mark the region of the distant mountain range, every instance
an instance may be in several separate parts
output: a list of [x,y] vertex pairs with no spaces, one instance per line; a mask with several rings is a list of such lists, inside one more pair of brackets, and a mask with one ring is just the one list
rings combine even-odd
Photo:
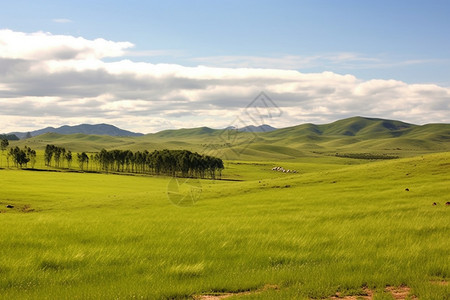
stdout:
[[[145,135],[149,137],[177,140],[194,137],[202,138],[220,136],[225,130],[236,130],[243,133],[251,132],[260,134],[259,137],[265,139],[275,139],[304,144],[308,143],[312,146],[333,141],[344,144],[367,140],[373,140],[399,138],[408,139],[409,143],[426,140],[432,143],[442,142],[446,143],[450,141],[450,124],[436,124],[416,125],[399,121],[375,118],[359,117],[353,117],[326,124],[317,125],[309,123],[278,129],[266,124],[258,126],[252,125],[240,128],[230,127],[223,129],[213,129],[208,127],[173,129]],[[49,127],[28,133],[33,137],[47,133],[53,133],[66,135],[71,134],[98,135],[117,137],[130,137],[143,136],[143,134],[121,129],[112,125],[105,124],[89,125],[88,123],[75,126],[64,126],[57,128]],[[11,137],[16,136],[22,139],[27,137],[28,132],[14,132],[7,134]]]
[[[11,140],[19,139],[23,139],[40,135],[47,133],[70,134],[104,135],[113,136],[141,136],[144,134],[124,130],[112,125],[106,124],[97,124],[93,125],[87,124],[80,124],[82,125],[71,126],[65,125],[57,128],[49,127],[29,132],[13,132],[1,135],[2,136]],[[228,127],[225,129],[236,129],[240,132],[270,132],[276,130],[276,128],[266,124],[258,126],[250,125],[242,128]],[[201,127],[211,132],[216,130],[206,127]],[[177,130],[169,130],[165,131],[162,131],[162,133],[166,132],[179,131]],[[185,129],[178,129],[182,131]]]
[[69,126],[67,125],[56,128],[52,127],[48,127],[41,129],[29,132],[13,132],[8,135],[14,135],[21,139],[26,138],[29,133],[32,137],[47,133],[70,134],[76,134],[78,133],[92,135],[97,135],[120,136],[142,136],[142,133],[137,133],[121,129],[115,126],[107,124],[97,124],[93,125],[87,124],[82,124],[74,126]]
[[[285,128],[275,129],[271,126],[265,125],[255,127],[249,126],[238,129],[242,133],[259,131],[258,139],[273,143],[269,140],[282,141],[285,143],[307,145],[314,147],[323,143],[326,145],[337,144],[346,145],[370,140],[386,142],[396,138],[402,138],[405,144],[420,144],[425,147],[424,140],[431,144],[442,143],[446,145],[450,142],[450,124],[439,123],[433,124],[417,125],[395,120],[361,117],[352,117],[325,124],[318,125],[307,123]],[[236,130],[235,126],[222,129],[214,129],[207,127],[200,127],[198,128],[187,128],[172,130],[166,130],[151,134],[145,136],[152,137],[181,140],[181,139],[198,138],[204,139],[210,137],[223,136],[224,130]]]
[[319,155],[330,155],[354,153],[364,153],[387,154],[391,156],[405,156],[423,153],[450,151],[450,124],[436,124],[416,125],[399,121],[375,118],[359,117],[353,117],[326,124],[315,125],[310,123],[272,130],[273,127],[256,127],[215,129],[207,127],[187,128],[161,131],[144,135],[138,138],[132,137],[141,134],[131,133],[106,124],[96,125],[64,126],[58,129],[59,133],[55,133],[56,129],[48,128],[30,133],[33,135],[48,132],[39,136],[15,142],[17,146],[32,145],[34,149],[44,149],[47,144],[55,143],[60,146],[76,151],[96,152],[102,149],[130,149],[134,151],[146,149],[185,149],[202,153],[210,153],[231,159],[247,160],[262,159],[286,159]]

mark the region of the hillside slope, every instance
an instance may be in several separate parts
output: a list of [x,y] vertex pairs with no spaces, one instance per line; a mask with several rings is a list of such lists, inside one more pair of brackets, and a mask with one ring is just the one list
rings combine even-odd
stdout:
[[[70,134],[79,134],[77,133],[85,134],[117,136],[141,136],[144,134],[129,131],[121,129],[115,126],[107,124],[97,124],[93,125],[89,124],[79,124],[81,125],[71,126],[66,125],[56,128],[52,127],[48,127],[30,132],[31,136],[35,137],[47,133]],[[25,132],[14,132],[15,135],[22,139],[26,137],[27,133]]]
[[74,151],[98,151],[103,148],[112,149],[150,150],[155,149],[186,149],[233,160],[247,160],[270,159],[277,160],[296,159],[302,157],[313,157],[319,155],[334,155],[338,153],[368,153],[387,154],[402,157],[434,152],[450,151],[450,124],[431,124],[419,126],[398,121],[371,118],[355,117],[320,125],[306,124],[280,129],[269,132],[241,132],[234,130],[219,130],[206,127],[162,131],[157,133],[134,137],[125,137],[77,134],[64,135],[53,133],[48,133],[26,140],[13,142],[14,145],[27,145],[36,149],[43,149],[46,144],[55,144],[66,147]]

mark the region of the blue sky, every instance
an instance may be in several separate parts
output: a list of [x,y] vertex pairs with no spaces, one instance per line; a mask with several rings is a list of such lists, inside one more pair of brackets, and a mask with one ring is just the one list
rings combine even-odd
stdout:
[[[119,55],[107,55],[98,58],[103,62],[108,63],[129,60],[136,63],[167,64],[193,68],[204,66],[212,68],[240,69],[293,70],[306,74],[329,72],[339,75],[349,74],[360,81],[393,80],[407,84],[431,84],[447,89],[450,85],[450,1],[331,1],[315,0],[310,1],[10,1],[3,3],[0,12],[0,28],[27,34],[43,32],[56,36],[78,37],[91,41],[99,38],[115,42],[130,42],[134,47],[128,47]],[[304,121],[328,121],[360,112],[347,110],[333,115],[329,112],[321,117],[316,113],[303,118],[294,118],[282,126]],[[438,100],[440,110],[447,109],[447,96],[442,90]],[[178,126],[186,123],[173,121],[157,128],[152,125],[149,130],[155,130]],[[199,117],[186,117],[189,125],[195,126],[206,120]],[[437,116],[431,120],[411,117],[409,121],[420,122],[436,121],[449,122]],[[283,98],[290,93],[275,92],[271,94]],[[262,84],[260,90],[275,91],[275,87],[269,88]],[[42,96],[28,91],[27,97]],[[404,117],[392,113],[385,117]],[[99,117],[84,120],[93,121],[103,119]],[[144,121],[139,129],[146,130]],[[374,114],[385,113],[373,110]]]
[[[279,57],[292,55],[305,56],[328,56],[348,52],[359,56],[354,61],[339,61],[319,60],[312,65],[296,66],[298,70],[308,72],[333,71],[341,74],[350,73],[364,79],[380,78],[402,80],[408,82],[430,82],[450,86],[450,1],[414,1],[410,0],[382,1],[329,1],[313,0],[308,1],[9,1],[3,4],[0,14],[0,27],[27,32],[46,31],[56,34],[67,34],[91,39],[102,38],[117,41],[130,41],[136,45],[135,51],[156,51],[150,56],[133,57],[134,60],[154,62],[177,63],[193,66],[204,62],[196,58],[216,56],[240,56]],[[58,19],[71,21],[67,23],[57,23]]]

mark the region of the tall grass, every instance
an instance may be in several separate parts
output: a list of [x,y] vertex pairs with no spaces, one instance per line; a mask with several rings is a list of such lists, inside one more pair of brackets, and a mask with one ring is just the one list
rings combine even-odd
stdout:
[[271,171],[272,164],[236,163],[224,171],[233,178],[241,173],[243,181],[202,181],[201,199],[194,206],[184,207],[173,206],[167,197],[168,178],[89,174],[0,170],[0,298],[19,299],[126,299],[133,298],[156,299],[187,299],[202,294],[261,290],[267,285],[278,287],[247,295],[241,294],[240,298],[291,299],[327,298],[337,293],[355,295],[363,293],[365,287],[374,290],[378,298],[386,297],[383,291],[386,286],[409,286],[419,299],[447,299],[449,294],[449,285],[433,283],[447,281],[450,277],[449,224],[450,207],[444,205],[450,193],[450,153],[413,158],[349,165],[304,163],[298,162],[295,166],[302,173],[289,175]]

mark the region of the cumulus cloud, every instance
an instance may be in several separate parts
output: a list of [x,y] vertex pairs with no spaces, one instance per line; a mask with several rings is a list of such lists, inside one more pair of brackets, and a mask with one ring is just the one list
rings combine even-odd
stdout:
[[[343,75],[330,72],[314,73],[303,73],[293,70],[281,69],[241,67],[232,68],[203,66],[189,67],[173,64],[153,64],[122,59],[133,45],[128,42],[117,42],[100,39],[90,40],[79,37],[56,35],[41,32],[29,33],[0,30],[0,132],[35,129],[45,126],[57,126],[65,124],[92,123],[107,122],[127,129],[145,132],[151,132],[168,128],[204,126],[219,128],[227,126],[238,116],[245,118],[245,109],[261,91],[265,91],[282,115],[266,113],[264,105],[253,111],[260,111],[262,117],[243,119],[249,125],[255,122],[265,122],[278,127],[293,125],[305,122],[321,123],[357,115],[398,119],[415,123],[450,122],[450,89],[432,84],[409,84],[394,80],[361,80],[352,75]],[[116,57],[116,61],[106,61],[106,57]]]
[[79,60],[88,59],[99,59],[107,57],[118,57],[123,55],[127,49],[133,47],[133,44],[128,42],[115,42],[102,39],[88,40],[83,38],[64,35],[53,35],[45,32],[27,33],[17,32],[10,30],[0,30],[0,57],[6,59],[45,60],[60,60],[75,59]]

